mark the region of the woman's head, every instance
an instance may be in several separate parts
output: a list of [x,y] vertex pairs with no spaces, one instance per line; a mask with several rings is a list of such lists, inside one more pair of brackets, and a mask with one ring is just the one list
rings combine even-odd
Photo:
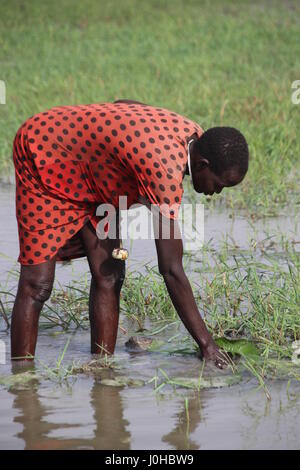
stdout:
[[219,193],[225,187],[234,186],[242,181],[248,169],[249,154],[247,142],[241,132],[234,128],[230,127],[213,127],[204,132],[199,139],[195,140],[191,145],[191,167],[193,179],[193,184],[196,191],[207,194]]

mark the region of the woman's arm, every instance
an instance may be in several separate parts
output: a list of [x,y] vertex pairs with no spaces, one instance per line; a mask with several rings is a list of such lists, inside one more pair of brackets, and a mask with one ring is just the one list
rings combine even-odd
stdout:
[[178,223],[170,218],[170,237],[165,239],[161,236],[162,219],[164,218],[160,213],[159,218],[155,215],[153,217],[154,229],[159,271],[163,278],[173,304],[179,316],[187,329],[199,346],[204,357],[208,360],[213,360],[218,367],[222,368],[228,361],[219,350],[212,337],[208,331],[198,309],[192,290],[190,283],[186,275],[182,264],[183,250],[182,239],[174,237],[175,230],[179,230]]

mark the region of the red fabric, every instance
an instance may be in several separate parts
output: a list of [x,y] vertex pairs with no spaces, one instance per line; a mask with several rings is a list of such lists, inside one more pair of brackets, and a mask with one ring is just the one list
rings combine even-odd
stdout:
[[[75,106],[59,106],[30,117],[19,129],[14,140],[13,153],[16,181],[16,213],[18,225],[20,252],[18,260],[21,264],[38,264],[50,259],[56,254],[58,262],[86,255],[77,232],[90,220],[95,229],[100,218],[95,214],[98,205],[104,202],[113,204],[117,209],[119,196],[127,195],[127,208],[138,201],[138,196],[143,194],[152,204],[158,204],[163,214],[176,219],[183,192],[182,182],[187,162],[187,138],[195,132],[200,136],[203,131],[195,122],[166,109],[144,105],[121,103],[101,103]],[[164,204],[177,206],[172,214],[163,208]]]

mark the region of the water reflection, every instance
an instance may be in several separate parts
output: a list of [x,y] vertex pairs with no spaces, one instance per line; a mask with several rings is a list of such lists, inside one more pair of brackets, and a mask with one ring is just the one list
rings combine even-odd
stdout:
[[[123,450],[130,449],[130,434],[127,429],[129,422],[124,419],[122,400],[119,388],[101,386],[97,380],[93,380],[90,389],[91,379],[86,380],[88,385],[81,397],[89,399],[89,403],[83,402],[76,408],[72,402],[74,393],[66,394],[67,401],[69,401],[71,406],[62,407],[65,399],[59,401],[55,390],[47,389],[40,383],[27,390],[12,390],[8,392],[14,396],[13,407],[18,413],[13,421],[20,424],[24,427],[16,436],[24,440],[24,449],[116,449]],[[93,429],[91,437],[87,436],[91,428],[90,423]],[[53,398],[57,408],[51,407]],[[89,407],[93,411],[89,417]]]
[[[23,427],[15,436],[24,442],[24,449],[113,449],[124,450],[134,448],[136,443],[131,444],[138,436],[140,426],[145,434],[142,438],[144,444],[143,448],[153,448],[158,442],[165,444],[165,448],[181,450],[186,449],[199,449],[199,444],[196,433],[196,439],[190,437],[202,423],[201,413],[203,394],[190,394],[188,399],[181,396],[172,395],[171,401],[164,396],[160,400],[149,387],[136,389],[125,389],[100,385],[100,378],[84,377],[78,377],[74,383],[69,386],[56,384],[45,380],[37,380],[25,389],[11,389],[6,392],[13,397],[12,412],[13,422]],[[34,369],[34,365],[20,365],[16,363],[12,365],[12,373],[23,372]],[[106,371],[102,377],[113,378],[114,371]],[[135,439],[131,437],[132,431],[135,435]],[[149,443],[145,437],[149,434]],[[145,409],[145,400],[148,405]],[[128,406],[131,410],[128,415]]]
[[170,445],[172,449],[179,450],[197,450],[201,447],[198,442],[191,438],[191,434],[195,432],[201,421],[201,409],[202,403],[198,394],[197,396],[189,399],[187,401],[183,400],[180,410],[176,415],[176,424],[172,430],[162,438],[162,441]]
[[[28,449],[156,449],[190,450],[197,449],[229,449],[298,448],[298,443],[300,408],[300,390],[296,383],[291,385],[288,392],[285,381],[277,381],[270,387],[272,402],[267,401],[262,390],[256,390],[256,382],[219,390],[202,390],[199,394],[190,391],[171,393],[171,389],[158,397],[150,387],[124,389],[100,385],[99,378],[83,377],[77,379],[73,386],[55,385],[53,382],[42,380],[30,385],[29,389],[1,391],[2,402],[0,433],[0,444]],[[113,378],[113,372],[109,371],[107,376]]]

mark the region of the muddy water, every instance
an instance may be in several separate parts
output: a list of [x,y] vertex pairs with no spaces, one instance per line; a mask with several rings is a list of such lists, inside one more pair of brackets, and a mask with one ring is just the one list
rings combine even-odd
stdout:
[[[293,383],[288,389],[286,381],[275,381],[267,384],[273,400],[268,401],[255,379],[245,376],[241,383],[225,388],[203,390],[199,393],[183,389],[174,390],[168,385],[155,394],[153,382],[139,388],[102,386],[98,377],[80,375],[74,381],[70,380],[61,384],[44,378],[27,388],[10,390],[0,386],[0,449],[148,449],[296,449],[300,447],[299,437],[300,425],[300,385]],[[189,376],[198,377],[202,363],[194,356],[167,355],[151,353],[136,354],[126,351],[124,344],[130,334],[130,325],[126,325],[127,334],[120,332],[116,352],[116,360],[120,367],[120,372],[108,371],[106,376],[113,378],[117,373],[147,382],[154,377],[160,367],[170,377]],[[214,247],[221,246],[227,235],[231,236],[239,247],[246,249],[251,245],[251,237],[262,240],[279,230],[284,231],[286,238],[297,241],[297,225],[293,215],[279,219],[273,219],[264,225],[260,222],[251,227],[244,217],[229,218],[229,213],[223,214],[211,214],[206,218],[205,237],[207,242],[211,239]],[[89,351],[89,332],[80,330],[74,333],[56,334],[52,328],[49,332],[41,330],[38,342],[36,368],[45,374],[45,365],[54,365],[70,336],[70,342],[63,364],[69,364],[73,361],[88,362],[91,358]],[[14,187],[1,187],[0,198],[0,267],[1,283],[5,280],[11,268],[19,268],[15,262],[18,252],[17,231],[14,208]],[[145,262],[156,263],[154,241],[141,242],[125,243],[130,250],[130,269],[137,269]],[[85,275],[87,268],[86,259],[74,261],[71,265],[57,267],[56,282],[64,284]],[[6,346],[6,364],[0,364],[0,375],[9,375],[12,371],[9,355],[9,335],[2,321],[0,325],[0,338]],[[10,278],[11,285],[17,282],[17,277],[12,274]],[[209,375],[217,373],[207,368],[203,373]],[[188,415],[185,407],[188,397]],[[171,328],[167,335],[175,334]]]

